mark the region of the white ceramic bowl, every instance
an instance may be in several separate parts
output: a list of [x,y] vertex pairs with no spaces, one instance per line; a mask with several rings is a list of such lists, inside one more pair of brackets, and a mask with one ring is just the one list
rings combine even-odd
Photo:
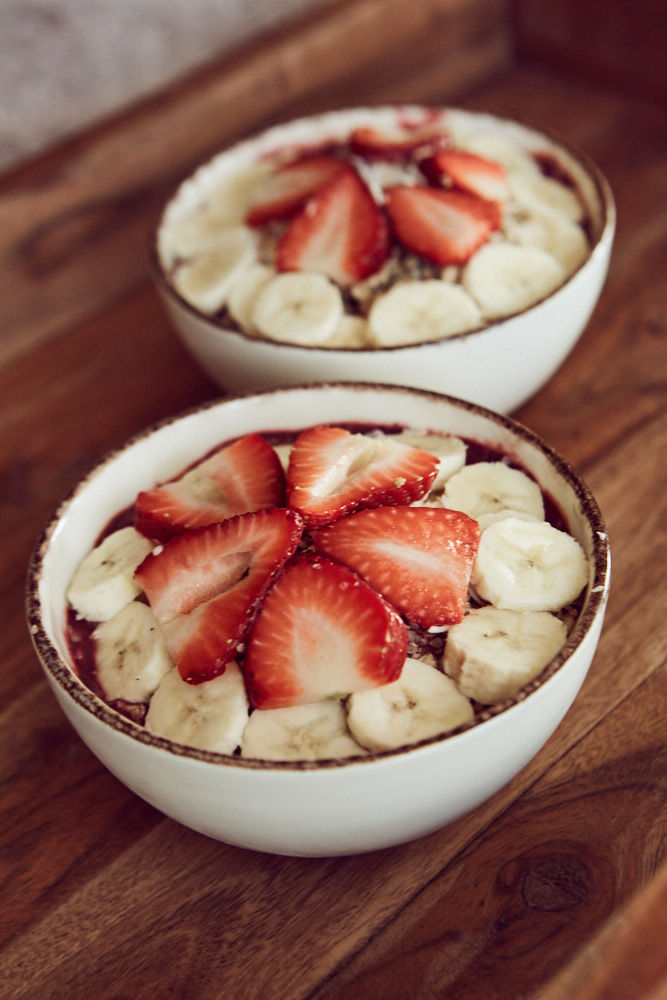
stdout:
[[[586,156],[551,136],[515,122],[489,115],[453,109],[391,107],[337,111],[276,126],[217,155],[186,180],[166,206],[158,228],[153,259],[155,280],[170,315],[187,348],[216,383],[228,391],[245,391],[284,385],[337,380],[399,384],[452,394],[504,413],[512,411],[534,394],[556,371],[568,355],[587,324],[606,278],[615,228],[615,208],[610,188],[601,172]],[[370,123],[385,128],[407,116],[419,120],[420,115],[430,121],[439,115],[444,126],[463,136],[482,133],[514,142],[524,151],[546,155],[574,181],[586,206],[590,227],[591,253],[562,286],[546,298],[515,316],[489,322],[486,327],[433,342],[409,346],[355,349],[307,347],[261,339],[230,328],[184,301],[168,278],[170,262],[165,234],[230,179],[276,149],[345,138],[353,126]]]
[[[449,397],[400,387],[341,384],[326,386],[297,387],[231,398],[200,408],[148,430],[102,461],[59,507],[36,546],[28,577],[28,619],[31,636],[51,687],[67,718],[99,759],[134,792],[172,818],[204,834],[235,845],[281,854],[323,856],[363,852],[405,842],[437,829],[479,805],[512,778],[536,754],[561,721],[580,688],[592,660],[601,629],[608,592],[610,559],[607,535],[595,499],[572,469],[532,433],[508,418]],[[153,736],[99,701],[75,675],[65,636],[66,590],[75,568],[112,516],[132,502],[138,491],[177,473],[192,460],[223,440],[255,431],[303,428],[317,423],[341,421],[412,426],[448,432],[504,448],[523,464],[561,508],[570,529],[588,554],[592,571],[581,614],[565,646],[540,677],[509,702],[487,709],[481,717],[453,732],[404,749],[332,763],[264,763],[190,749]]]

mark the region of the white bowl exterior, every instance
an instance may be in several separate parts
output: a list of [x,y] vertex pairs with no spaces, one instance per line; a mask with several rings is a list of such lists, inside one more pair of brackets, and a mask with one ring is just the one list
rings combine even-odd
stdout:
[[241,847],[272,853],[305,857],[346,855],[396,846],[438,830],[486,801],[525,767],[551,736],[577,695],[590,665],[601,626],[601,620],[584,644],[554,677],[523,702],[448,741],[421,747],[398,756],[351,762],[342,767],[314,770],[271,770],[209,765],[138,742],[120,732],[109,740],[109,726],[68,697],[52,680],[51,686],[66,716],[93,753],[127,787],[169,817],[205,835]]
[[[525,148],[553,153],[577,181],[592,221],[595,245],[590,256],[565,285],[539,304],[506,320],[493,322],[485,329],[433,343],[390,349],[328,350],[275,343],[228,330],[187,305],[166,282],[157,282],[168,312],[183,341],[208,375],[226,391],[242,391],[326,381],[354,381],[404,385],[457,396],[504,414],[513,411],[540,389],[560,367],[584,330],[599,297],[608,270],[615,228],[615,214],[611,192],[596,168],[583,162],[554,140],[514,122],[454,109],[442,111],[443,119],[458,129],[494,128],[521,143]],[[192,210],[209,186],[283,144],[313,143],[330,136],[345,136],[354,124],[370,121],[388,125],[407,110],[382,108],[335,112],[279,126],[216,157],[185,183],[165,212],[164,221],[176,220]],[[420,109],[407,109],[408,114],[418,115]]]
[[612,240],[599,245],[595,253],[567,285],[529,311],[479,331],[433,344],[423,344],[396,350],[354,351],[306,349],[243,336],[233,331],[222,331],[163,290],[163,298],[182,339],[207,374],[221,387],[241,391],[332,380],[399,384],[458,396],[502,413],[512,412],[539,390],[554,374],[571,351],[587,323],[601,291],[608,268]]
[[525,766],[557,727],[579,690],[591,662],[602,625],[608,586],[608,566],[599,584],[599,602],[592,623],[563,665],[541,686],[503,712],[466,731],[435,742],[370,759],[310,767],[283,765],[265,767],[210,755],[210,760],[152,738],[101,704],[73,676],[65,635],[66,588],[75,567],[112,515],[132,501],[137,491],[178,472],[194,458],[224,439],[257,430],[300,428],[316,422],[357,421],[383,424],[400,421],[412,427],[446,431],[507,448],[531,470],[561,506],[573,531],[591,557],[607,542],[593,536],[577,493],[560,475],[548,455],[528,438],[517,442],[511,423],[450,400],[388,387],[334,386],[291,390],[224,401],[166,425],[124,449],[101,466],[64,505],[54,529],[41,548],[41,567],[38,573],[39,624],[32,624],[33,639],[41,628],[67,668],[51,669],[37,639],[34,643],[56,697],[73,726],[95,754],[126,785],[165,814],[202,833],[235,845],[276,853],[309,856],[348,854],[387,847],[430,833],[486,800]]

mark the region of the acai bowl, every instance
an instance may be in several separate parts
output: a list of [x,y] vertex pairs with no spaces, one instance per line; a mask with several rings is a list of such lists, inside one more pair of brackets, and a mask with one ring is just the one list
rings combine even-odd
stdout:
[[[433,832],[485,801],[521,770],[551,736],[572,703],[590,666],[601,630],[609,586],[609,543],[598,506],[584,483],[563,459],[518,422],[465,401],[414,389],[356,383],[288,388],[228,398],[202,407],[151,428],[103,460],[58,508],[37,543],[28,576],[28,620],[33,643],[56,699],[82,739],[119,780],[166,815],[203,834],[240,847],[295,856],[328,856],[364,852],[399,844]],[[305,518],[307,530],[254,605],[252,628],[235,641],[235,659],[211,679],[211,686],[232,681],[239,662],[247,669],[247,730],[254,717],[279,718],[286,685],[275,682],[285,645],[269,603],[297,564],[311,573],[303,602],[308,609],[313,570],[346,574],[343,591],[353,575],[351,635],[369,606],[381,605],[393,646],[381,637],[362,685],[350,683],[347,656],[326,660],[343,690],[317,689],[316,700],[338,711],[354,698],[362,705],[362,724],[400,703],[381,699],[409,679],[406,663],[426,661],[431,682],[447,688],[445,718],[440,731],[412,730],[392,744],[368,742],[349,715],[342,721],[345,741],[334,743],[328,756],[312,758],[305,749],[294,759],[270,759],[238,733],[223,752],[189,744],[182,728],[174,739],[149,729],[147,716],[133,716],[126,705],[100,694],[82,669],[72,638],[72,601],[79,602],[78,572],[102,537],[128,523],[118,516],[161,489],[177,493],[201,471],[200,463],[257,437],[293,451],[324,430],[352,456],[343,479],[353,480],[366,459],[345,449],[367,439],[390,469],[397,455],[422,462],[429,439],[454,445],[442,452],[448,482],[437,485],[435,464],[422,491],[349,504],[329,524],[329,495],[337,489],[315,488],[308,503],[291,489],[282,504],[205,526],[186,528],[169,541],[151,542],[137,560],[151,572],[186,539],[204,537],[243,523],[278,518],[282,530]],[[501,685],[486,694],[475,684],[476,656],[446,656],[455,631],[483,606],[505,603],[488,590],[480,554],[484,535],[523,525],[530,531],[557,531],[578,551],[574,589],[556,601],[562,609],[553,615],[531,601],[539,586],[528,583],[530,614],[556,619],[563,634],[540,668],[519,676],[511,692]],[[344,551],[331,549],[333,529],[393,516],[454,522],[466,531],[456,556],[464,565],[464,606],[435,612],[439,625],[410,630],[407,648],[402,630],[411,613],[375,579],[364,580],[364,567],[351,568]],[[492,464],[500,457],[504,470],[526,477],[518,491],[510,484],[500,509],[461,511],[468,503],[451,485],[465,470]],[[167,670],[167,704],[173,683],[205,697],[207,681],[184,682],[178,663]],[[419,474],[393,477],[390,488],[411,491]],[[369,647],[350,651],[366,667],[375,625],[364,627]],[[252,559],[235,572],[243,588],[253,576]],[[139,588],[120,602],[149,610]],[[409,645],[418,633],[435,643],[434,652]],[[541,513],[527,508],[521,496],[533,503],[536,489],[545,506]],[[387,532],[391,545],[401,540],[398,521]],[[444,488],[450,501],[436,502],[432,493]],[[337,625],[325,616],[321,634]],[[297,701],[291,676],[287,701]],[[263,673],[260,665],[268,648],[270,663]],[[428,564],[435,545],[420,555]],[[389,672],[378,681],[378,663]],[[367,696],[381,698],[368,709]],[[459,454],[462,441],[471,461]],[[262,747],[272,742],[265,730]]]
[[534,394],[562,364],[586,326],[606,278],[615,228],[615,206],[607,180],[586,155],[546,132],[497,116],[451,108],[397,106],[334,111],[277,125],[216,155],[185,180],[168,202],[158,224],[152,258],[154,276],[168,312],[187,347],[210,376],[227,392],[335,380],[399,384],[448,393],[508,413]]

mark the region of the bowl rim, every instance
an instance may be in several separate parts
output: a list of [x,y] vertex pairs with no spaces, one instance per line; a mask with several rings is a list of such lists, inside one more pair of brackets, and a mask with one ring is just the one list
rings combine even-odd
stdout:
[[[615,232],[617,211],[613,191],[603,171],[586,152],[550,128],[540,127],[521,117],[510,117],[480,110],[451,105],[406,104],[398,103],[394,105],[385,104],[336,108],[283,120],[234,141],[199,163],[176,184],[160,209],[158,220],[149,237],[147,255],[149,272],[160,293],[217,335],[235,337],[259,349],[268,347],[325,356],[333,354],[354,357],[419,349],[434,349],[449,341],[457,341],[491,332],[506,323],[529,314],[559,294],[602,252],[601,248],[611,241]],[[232,326],[226,326],[223,321],[198,309],[182,296],[170,280],[162,263],[158,247],[159,234],[171,205],[176,202],[184,186],[193,181],[198,173],[207,169],[218,160],[244,147],[251,147],[265,136],[285,128],[297,127],[310,121],[337,117],[366,111],[371,114],[392,111],[463,114],[497,121],[504,127],[517,126],[546,139],[551,146],[563,151],[579,165],[592,181],[600,207],[599,231],[586,257],[557,288],[529,306],[510,315],[490,320],[475,328],[433,340],[407,344],[371,346],[351,348],[291,343],[257,336]]]
[[[604,612],[609,592],[611,555],[608,535],[599,506],[587,484],[573,466],[538,435],[513,417],[493,411],[481,405],[443,393],[392,384],[336,381],[322,384],[307,383],[263,390],[237,392],[204,402],[152,423],[103,455],[60,501],[40,532],[30,558],[25,584],[25,610],[29,634],[41,665],[49,680],[79,707],[116,732],[137,742],[172,755],[221,766],[254,771],[314,771],[356,766],[371,766],[376,762],[421,752],[428,748],[461,737],[525,701],[554,677],[583,642],[600,614]],[[142,726],[117,712],[87,687],[76,674],[73,666],[63,660],[45,625],[40,596],[40,582],[51,539],[71,506],[100,472],[133,447],[159,431],[186,418],[227,405],[235,406],[248,400],[292,393],[323,394],[333,389],[356,392],[385,391],[441,401],[490,420],[537,449],[567,484],[580,503],[584,519],[590,526],[593,545],[591,556],[593,571],[582,609],[564,646],[541,673],[514,695],[482,710],[472,719],[448,731],[402,747],[338,759],[307,761],[267,761],[193,748],[150,733]]]

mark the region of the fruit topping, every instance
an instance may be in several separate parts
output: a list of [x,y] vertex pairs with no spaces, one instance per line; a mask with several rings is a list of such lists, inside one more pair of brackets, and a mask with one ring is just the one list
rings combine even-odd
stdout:
[[315,548],[350,567],[380,593],[408,619],[426,629],[461,622],[465,612],[469,583],[479,539],[479,527],[476,521],[459,511],[428,507],[383,507],[350,515],[317,532],[314,537]]
[[271,277],[259,290],[253,305],[252,322],[257,331],[268,339],[295,344],[314,345],[325,343],[332,338],[344,315],[343,301],[339,288],[322,273],[284,272]]
[[124,526],[131,511],[115,517],[103,539],[82,561],[69,588],[69,640],[80,677],[112,707],[152,733],[183,744],[256,759],[299,760],[336,759],[391,749],[432,737],[471,721],[482,704],[495,704],[516,694],[547,667],[566,641],[590,573],[586,554],[532,477],[481,444],[427,431],[352,430],[325,424],[288,436],[274,447],[259,434],[249,434],[208,454],[175,480],[136,497],[137,521],[150,537]]
[[424,156],[433,155],[435,151],[448,147],[450,140],[440,125],[426,126],[421,125],[390,129],[382,129],[371,126],[356,127],[350,134],[350,148],[354,153],[371,159],[398,160],[413,156],[418,158]]
[[173,278],[175,286],[184,298],[205,313],[214,314],[225,305],[232,291],[256,258],[257,250],[257,239],[253,231],[243,226],[222,229],[215,244],[204,247],[201,251],[182,261]]
[[241,757],[265,760],[333,760],[364,755],[364,750],[351,735],[348,728],[346,711],[340,701],[322,700],[317,702],[264,711],[253,711],[243,732],[240,747]]
[[80,617],[95,622],[105,621],[113,617],[128,603],[139,595],[141,589],[134,576],[136,568],[150,552],[152,544],[131,526],[126,526],[111,533],[82,560],[68,588],[67,597],[69,603]]
[[[349,129],[312,122],[313,141],[277,141],[273,150],[262,144],[256,159],[234,172],[225,154],[196,178],[197,197],[188,184],[166,212],[158,232],[158,253],[167,277],[182,299],[222,324],[253,337],[310,347],[350,350],[406,346],[471,332],[537,304],[564,283],[589,257],[592,225],[579,186],[556,152],[536,152],[535,137],[476,116],[460,121],[458,114],[424,109],[417,115],[397,108],[395,115],[368,113],[368,120],[356,118]],[[396,289],[429,283],[425,291],[410,287],[406,299]]]
[[498,228],[500,216],[497,206],[467,193],[447,190],[420,185],[399,185],[386,191],[386,206],[395,235],[405,248],[436,264],[443,266],[465,264],[486,241],[493,231]]
[[242,673],[235,662],[230,662],[222,674],[202,684],[188,684],[181,677],[177,669],[172,669],[164,676],[150,701],[145,722],[146,729],[155,735],[186,745],[225,754],[232,754],[238,745],[248,722],[248,700]]
[[390,249],[389,231],[385,218],[359,174],[351,167],[346,167],[309,198],[299,213],[295,215],[278,242],[276,253],[276,265],[279,271],[312,271],[323,274],[346,287],[375,273],[388,256]]
[[476,299],[482,314],[486,320],[499,319],[534,305],[556,290],[566,280],[566,272],[553,253],[534,245],[528,246],[505,243],[488,243],[471,259],[462,276],[463,287]]
[[303,521],[297,513],[282,507],[239,515],[222,522],[185,532],[155,549],[136,570],[136,576],[163,631],[168,650],[176,663],[183,679],[193,683],[200,683],[220,674],[235,656],[251,625],[261,600],[276,575],[295,551],[303,531]]
[[245,222],[252,227],[262,226],[274,221],[288,219],[301,209],[311,195],[345,168],[345,164],[338,158],[324,154],[313,154],[279,165],[266,179],[259,196],[248,209]]
[[441,150],[421,162],[420,166],[426,177],[432,182],[463,191],[502,206],[507,202],[510,193],[505,169],[499,164],[469,152],[458,150]]
[[539,674],[558,652],[567,639],[567,628],[562,620],[547,612],[502,610],[490,605],[471,610],[462,621],[449,630],[443,663],[444,670],[456,683],[461,692],[483,704],[497,703],[510,696]]
[[463,333],[483,325],[481,314],[476,302],[460,284],[436,279],[426,280],[408,280],[397,283],[383,295],[376,298],[368,314],[368,328],[370,336],[378,345],[391,346],[414,344],[437,340]]
[[307,553],[296,557],[290,562],[266,596],[249,637],[245,660],[245,675],[251,701],[255,708],[274,709],[345,696],[351,692],[362,691],[393,681],[400,675],[407,653],[407,630],[399,615],[370,587],[346,567],[324,557]]
[[435,736],[470,721],[475,716],[470,700],[458,690],[456,684],[448,677],[424,661],[408,658],[399,678],[390,684],[365,692],[351,695],[348,701],[348,725],[357,742],[370,752],[389,750]]
[[449,507],[462,511],[477,520],[486,515],[508,510],[525,513],[542,520],[545,513],[542,493],[537,482],[524,472],[503,462],[493,461],[480,461],[465,465],[454,473],[445,483],[445,496]]
[[135,529],[148,538],[163,542],[185,530],[218,522],[235,515],[283,505],[285,482],[284,471],[275,451],[260,434],[252,433],[220,449],[203,461],[197,464],[177,479],[138,494],[135,506]]
[[173,661],[168,651],[162,631],[150,607],[141,601],[131,600],[113,617],[100,623],[93,633],[97,674],[97,679],[108,701],[122,700],[128,703],[149,702],[162,678],[173,668]]
[[526,519],[508,516],[489,525],[482,533],[472,583],[480,597],[498,608],[525,611],[556,611],[575,600],[588,580],[588,566],[586,557],[579,543],[570,535],[545,521]]
[[320,426],[302,432],[297,438],[290,455],[287,473],[287,499],[290,506],[301,513],[310,528],[318,528],[356,510],[386,505],[409,504],[423,497],[428,491],[438,471],[438,459],[430,453],[401,443],[394,438],[355,434],[340,427]]

